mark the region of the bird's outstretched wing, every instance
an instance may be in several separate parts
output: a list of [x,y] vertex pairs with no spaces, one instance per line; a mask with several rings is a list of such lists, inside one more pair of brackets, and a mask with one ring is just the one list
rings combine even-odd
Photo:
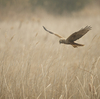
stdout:
[[83,28],[80,30],[74,33],[67,38],[67,40],[71,42],[75,41],[80,38],[84,35],[90,30],[91,30],[91,27],[89,26],[85,26],[87,27]]
[[59,35],[48,30],[43,26],[44,30],[45,30],[50,33],[55,35],[56,36],[60,38],[64,38],[63,37]]

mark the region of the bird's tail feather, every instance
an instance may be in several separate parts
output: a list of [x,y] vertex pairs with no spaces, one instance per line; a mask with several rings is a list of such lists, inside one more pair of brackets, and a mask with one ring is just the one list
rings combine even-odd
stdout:
[[76,48],[80,46],[85,46],[83,44],[73,43],[74,44],[70,44],[75,48]]

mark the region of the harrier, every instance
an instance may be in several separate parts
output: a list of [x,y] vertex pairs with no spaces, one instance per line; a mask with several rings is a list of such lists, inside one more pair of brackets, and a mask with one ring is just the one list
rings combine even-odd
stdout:
[[91,27],[90,26],[86,26],[86,27],[79,30],[80,31],[75,32],[68,37],[67,39],[59,35],[48,30],[43,26],[44,29],[48,32],[55,35],[56,36],[60,38],[59,42],[61,45],[61,43],[65,44],[69,44],[73,46],[75,48],[77,48],[79,46],[85,46],[83,44],[79,44],[74,42],[75,41],[82,37],[84,35],[90,30],[91,30]]

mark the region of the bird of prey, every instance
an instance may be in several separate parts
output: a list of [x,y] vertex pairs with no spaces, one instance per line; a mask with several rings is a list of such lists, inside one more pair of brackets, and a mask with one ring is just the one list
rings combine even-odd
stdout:
[[65,44],[69,44],[73,46],[75,48],[76,48],[80,46],[85,46],[82,44],[80,44],[73,42],[79,39],[84,35],[90,30],[91,30],[91,27],[90,26],[86,26],[86,27],[79,30],[80,31],[75,32],[68,37],[67,39],[59,35],[48,30],[43,26],[44,30],[45,30],[50,33],[55,35],[56,36],[60,38],[59,43],[62,44],[60,43]]

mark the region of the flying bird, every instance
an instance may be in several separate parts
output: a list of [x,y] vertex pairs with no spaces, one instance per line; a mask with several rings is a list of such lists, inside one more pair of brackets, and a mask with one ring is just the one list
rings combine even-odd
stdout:
[[75,48],[79,47],[80,46],[85,46],[82,44],[80,44],[73,42],[79,39],[84,35],[90,30],[91,30],[91,27],[90,26],[86,26],[86,27],[79,30],[80,31],[75,32],[68,37],[67,39],[59,35],[48,30],[43,26],[44,30],[45,30],[50,33],[55,35],[56,36],[60,38],[59,42],[61,45],[61,43],[65,44],[69,44],[73,46]]

